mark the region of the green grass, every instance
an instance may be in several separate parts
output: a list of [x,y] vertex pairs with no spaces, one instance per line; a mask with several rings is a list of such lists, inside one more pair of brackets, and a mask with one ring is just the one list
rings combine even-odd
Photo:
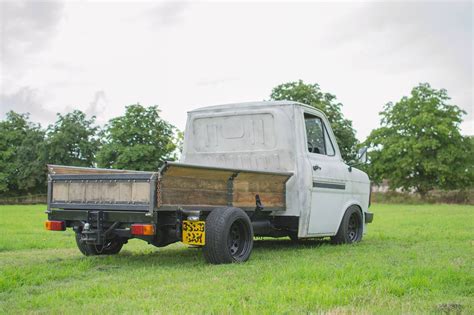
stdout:
[[250,261],[244,264],[214,266],[206,264],[199,249],[190,249],[178,243],[165,248],[156,248],[138,240],[131,240],[118,256],[98,257],[83,257],[76,248],[72,232],[47,232],[43,228],[45,206],[0,206],[0,313],[164,313],[315,313],[326,312],[337,314],[353,312],[362,313],[474,313],[474,206],[436,205],[385,205],[377,204],[372,209],[376,216],[362,242],[353,246],[334,246],[324,243],[309,241],[296,245],[287,240],[257,240]]

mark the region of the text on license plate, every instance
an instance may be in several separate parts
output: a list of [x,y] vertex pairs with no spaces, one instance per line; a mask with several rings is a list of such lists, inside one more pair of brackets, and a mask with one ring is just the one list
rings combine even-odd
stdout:
[[205,245],[205,221],[194,221],[184,220],[182,226],[182,242],[186,244],[193,245]]

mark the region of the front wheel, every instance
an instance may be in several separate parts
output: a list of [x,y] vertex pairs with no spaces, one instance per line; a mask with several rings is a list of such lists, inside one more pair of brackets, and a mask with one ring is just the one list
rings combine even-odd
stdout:
[[238,208],[228,207],[229,208],[216,209],[209,214],[206,220],[205,230],[206,240],[203,250],[204,256],[207,261],[212,264],[223,264],[248,261],[253,247],[253,230],[252,225],[248,216],[244,211]]
[[109,240],[103,245],[96,245],[88,244],[81,240],[81,233],[76,233],[76,237],[75,237],[78,248],[84,256],[105,255],[113,255],[119,253],[123,246],[124,242],[118,238],[116,238]]
[[363,231],[363,224],[362,215],[360,209],[356,206],[350,206],[346,211],[343,218],[338,231],[336,235],[330,238],[333,244],[347,244],[354,243],[362,241]]

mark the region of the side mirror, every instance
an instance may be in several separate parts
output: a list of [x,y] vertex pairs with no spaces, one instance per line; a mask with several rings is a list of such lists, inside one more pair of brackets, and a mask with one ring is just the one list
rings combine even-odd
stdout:
[[356,160],[348,163],[349,167],[348,169],[350,173],[351,171],[352,173],[352,168],[358,165],[367,163],[368,159],[367,153],[368,147],[364,147],[360,149],[359,149]]
[[357,162],[363,164],[367,163],[368,159],[367,153],[368,147],[364,147],[360,149],[359,149],[357,158]]

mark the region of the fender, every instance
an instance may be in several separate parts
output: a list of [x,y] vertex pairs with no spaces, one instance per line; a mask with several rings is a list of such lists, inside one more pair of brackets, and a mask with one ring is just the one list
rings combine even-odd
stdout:
[[[365,211],[362,210],[363,208],[360,202],[357,200],[353,198],[351,199],[349,199],[344,205],[342,209],[341,213],[339,217],[339,222],[338,227],[335,233],[339,230],[344,215],[349,207],[353,206],[357,206],[361,212],[363,222],[365,222]],[[366,226],[364,223],[363,227],[364,231],[364,235],[366,231]]]

